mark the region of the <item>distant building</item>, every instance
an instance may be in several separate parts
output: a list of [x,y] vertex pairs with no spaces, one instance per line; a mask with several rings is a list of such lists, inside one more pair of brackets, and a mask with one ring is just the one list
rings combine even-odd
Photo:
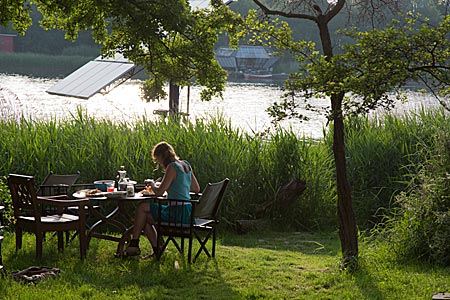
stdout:
[[268,51],[263,46],[246,46],[240,45],[237,50],[229,48],[220,48],[216,50],[216,58],[219,63],[225,70],[233,72],[239,72],[245,74],[252,74],[267,75],[272,74],[272,67],[279,59],[279,57],[270,55]]
[[14,52],[14,37],[17,35],[9,34],[0,34],[0,52],[10,52],[10,53]]

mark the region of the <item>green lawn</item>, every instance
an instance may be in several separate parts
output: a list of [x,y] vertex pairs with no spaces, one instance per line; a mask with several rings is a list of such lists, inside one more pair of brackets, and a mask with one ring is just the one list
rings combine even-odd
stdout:
[[[450,269],[418,263],[401,264],[389,257],[388,246],[374,247],[370,244],[360,243],[360,269],[352,275],[339,270],[340,244],[336,233],[319,234],[275,232],[262,232],[239,235],[220,232],[216,260],[207,259],[203,254],[196,263],[188,265],[172,245],[159,261],[135,258],[119,259],[114,257],[115,246],[112,242],[92,239],[87,259],[80,261],[78,251],[78,239],[74,240],[62,253],[56,252],[56,239],[48,239],[44,245],[44,257],[41,262],[34,260],[34,237],[25,234],[24,248],[15,254],[14,234],[7,234],[3,246],[4,264],[10,273],[35,265],[61,268],[61,275],[43,280],[34,285],[28,285],[14,281],[9,275],[0,281],[0,299],[7,299],[372,299],[431,299],[434,293],[450,290]],[[141,247],[144,252],[150,251],[149,243],[141,237]]]

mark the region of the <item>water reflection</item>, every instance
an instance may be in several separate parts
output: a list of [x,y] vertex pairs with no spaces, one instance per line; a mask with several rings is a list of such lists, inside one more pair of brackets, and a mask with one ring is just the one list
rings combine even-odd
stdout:
[[[152,111],[156,110],[164,110],[168,108],[168,101],[146,103],[141,100],[139,86],[140,81],[128,81],[112,90],[108,95],[97,94],[88,100],[52,95],[46,93],[45,91],[56,83],[58,79],[46,79],[0,74],[0,105],[7,106],[17,114],[22,114],[36,119],[57,118],[67,118],[76,113],[77,106],[81,106],[88,114],[100,118],[109,118],[115,120],[132,120],[143,115],[151,119],[156,117]],[[237,127],[249,132],[259,132],[271,127],[271,121],[265,109],[278,100],[283,93],[279,84],[251,82],[228,82],[222,99],[216,98],[208,102],[200,101],[200,89],[196,86],[191,87],[188,104],[187,89],[181,89],[180,102],[181,110],[185,112],[188,110],[190,118],[206,118],[220,114],[231,121],[232,126]],[[310,119],[309,121],[287,120],[280,124],[286,128],[292,128],[297,134],[315,138],[323,138],[323,129],[326,123],[325,115],[305,110],[301,112]],[[402,112],[406,110],[417,109],[420,105],[433,106],[437,103],[431,96],[409,92],[408,97],[411,101],[409,103],[397,106],[397,111]],[[314,104],[320,107],[328,107],[328,100],[315,100]]]

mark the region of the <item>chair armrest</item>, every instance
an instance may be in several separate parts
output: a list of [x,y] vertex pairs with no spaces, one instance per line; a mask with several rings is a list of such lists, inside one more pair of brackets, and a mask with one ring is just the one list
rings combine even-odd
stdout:
[[67,199],[67,195],[64,195],[64,199],[62,196],[59,196],[43,197],[39,196],[37,197],[38,201],[44,204],[52,205],[61,207],[78,206],[88,206],[90,202],[88,198],[74,199]]
[[[187,228],[192,229],[194,222],[194,214],[192,213],[195,209],[195,207],[200,201],[195,199],[193,200],[167,199],[163,197],[158,197],[154,199],[158,206],[158,213],[156,217],[157,230],[159,230],[163,227],[167,229],[168,228],[172,228],[173,231],[176,228],[183,230]],[[192,204],[192,210],[189,215],[185,214],[188,211],[185,211],[184,206],[188,204]],[[162,204],[167,205],[167,209],[164,210],[164,214],[163,216]],[[178,207],[182,206],[183,208],[181,210],[174,208],[178,206]],[[171,207],[176,209],[172,211]]]
[[67,200],[68,198],[69,197],[65,194],[60,194],[62,195],[45,196],[37,196],[37,197],[39,200],[42,199],[60,200]]
[[199,200],[197,199],[183,200],[177,199],[173,199],[162,197],[156,197],[154,201],[160,204],[163,203],[177,202],[186,203],[190,203],[195,204],[199,203]]
[[198,193],[190,192],[191,199],[195,199],[195,200],[199,199],[202,195],[202,193],[200,192]]

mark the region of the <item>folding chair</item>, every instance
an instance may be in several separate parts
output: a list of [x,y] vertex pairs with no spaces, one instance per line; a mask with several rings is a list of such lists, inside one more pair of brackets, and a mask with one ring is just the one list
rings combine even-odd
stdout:
[[[199,203],[195,207],[193,211],[194,220],[193,235],[199,243],[200,247],[193,260],[194,263],[199,256],[203,251],[209,257],[215,257],[216,239],[216,229],[219,222],[218,216],[219,214],[219,209],[229,181],[228,177],[218,183],[208,183],[205,189],[202,193],[199,199]],[[206,246],[207,243],[212,236],[212,243],[211,254]],[[190,242],[190,247],[192,246],[192,242]]]
[[[159,260],[170,242],[172,242],[180,253],[184,256],[184,240],[185,238],[189,239],[188,257],[188,261],[190,264],[191,260],[192,242],[194,221],[193,214],[187,215],[185,208],[188,205],[192,205],[192,211],[193,211],[198,200],[186,200],[166,199],[162,197],[158,197],[154,201],[159,204],[158,209],[158,215],[156,220],[157,244],[157,248],[158,250],[156,254],[157,259]],[[162,205],[167,205],[172,208],[162,211]],[[181,238],[179,243],[176,238]],[[166,237],[165,241],[163,237]]]
[[72,174],[56,174],[51,171],[50,172],[39,187],[38,195],[41,196],[67,195],[70,188],[73,186],[80,176],[80,172]]
[[[49,196],[68,195],[71,188],[76,182],[80,176],[80,172],[78,171],[72,174],[56,174],[51,170],[40,186],[38,192],[37,191],[38,196]],[[74,206],[75,207],[67,207],[67,212],[78,216],[78,207]],[[66,232],[66,243],[68,243],[76,237],[76,233],[71,237],[69,232]],[[52,214],[56,211],[49,211],[49,207],[44,207],[43,214]],[[89,208],[85,208],[86,213]]]

